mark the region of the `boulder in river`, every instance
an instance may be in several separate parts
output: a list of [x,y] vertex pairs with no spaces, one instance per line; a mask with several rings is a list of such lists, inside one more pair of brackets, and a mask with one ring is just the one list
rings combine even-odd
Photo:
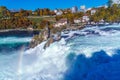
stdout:
[[54,41],[53,37],[50,37],[44,46],[44,50],[45,49],[50,46],[50,43],[51,45]]

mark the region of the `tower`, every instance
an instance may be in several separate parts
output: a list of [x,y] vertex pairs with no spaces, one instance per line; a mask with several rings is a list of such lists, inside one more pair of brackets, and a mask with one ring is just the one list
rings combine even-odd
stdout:
[[71,12],[74,13],[76,13],[78,10],[79,9],[75,6],[71,8]]

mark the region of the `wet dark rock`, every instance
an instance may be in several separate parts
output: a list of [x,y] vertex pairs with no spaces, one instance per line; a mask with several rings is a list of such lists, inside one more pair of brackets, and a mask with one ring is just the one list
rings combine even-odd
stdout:
[[53,37],[50,37],[44,46],[44,50],[45,49],[50,46],[50,43],[51,45],[54,41]]
[[[34,37],[31,42],[30,44],[30,48],[33,48],[44,41],[47,41],[44,47],[44,49],[45,49],[50,46],[50,44],[54,42],[55,41],[59,41],[61,38],[61,31],[63,30],[59,29],[54,29],[50,30],[50,29],[47,25],[46,28],[39,33],[41,34],[34,36]],[[54,32],[55,31],[57,32]]]
[[[54,42],[53,36],[52,36],[50,28],[47,26],[46,27],[46,28],[39,33],[41,34],[34,36],[34,37],[31,42],[30,44],[30,48],[33,48],[44,41],[47,41],[44,47],[45,50],[45,48],[50,46],[50,44]],[[56,40],[60,40],[60,36],[62,36],[60,34],[56,36]]]
[[39,35],[35,35],[32,40],[30,44],[30,48],[33,48],[42,42],[47,40],[49,37],[48,38],[48,34],[47,30],[42,30],[44,31],[41,31]]
[[51,45],[49,44],[51,44],[56,41],[59,41],[61,38],[61,33],[60,32],[56,34],[55,35],[50,37],[46,43],[44,47],[44,49],[45,49]]

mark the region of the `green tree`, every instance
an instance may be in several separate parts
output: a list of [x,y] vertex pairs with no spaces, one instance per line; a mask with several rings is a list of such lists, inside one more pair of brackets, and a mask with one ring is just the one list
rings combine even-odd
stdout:
[[4,6],[0,6],[0,17],[3,17],[5,12],[7,11],[7,8]]

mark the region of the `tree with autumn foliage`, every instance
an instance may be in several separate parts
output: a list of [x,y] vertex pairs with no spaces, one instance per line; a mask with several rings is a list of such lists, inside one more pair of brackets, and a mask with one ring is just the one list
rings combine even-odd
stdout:
[[119,4],[112,4],[112,6],[107,8],[102,7],[97,9],[97,12],[95,14],[90,16],[90,20],[96,22],[98,22],[102,19],[106,21],[107,22],[119,22],[120,20],[120,11]]

